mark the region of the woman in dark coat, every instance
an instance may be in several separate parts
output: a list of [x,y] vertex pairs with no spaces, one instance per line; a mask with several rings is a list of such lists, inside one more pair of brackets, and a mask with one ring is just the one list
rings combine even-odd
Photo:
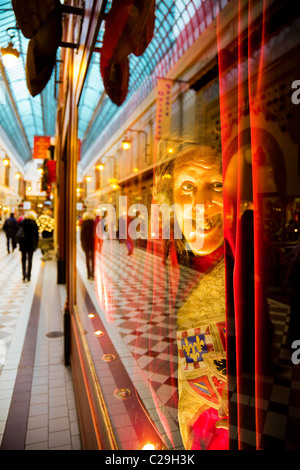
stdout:
[[28,212],[20,223],[20,227],[23,229],[22,234],[19,238],[18,243],[19,241],[20,250],[22,254],[22,265],[23,281],[30,280],[31,276],[32,262],[33,254],[36,250],[38,246],[39,236],[38,227],[36,222],[36,218],[34,212]]
[[80,236],[82,249],[85,253],[86,260],[87,274],[88,279],[94,279],[94,245],[95,241],[94,230],[95,225],[94,220],[93,214],[89,212],[84,212],[81,227],[81,232]]

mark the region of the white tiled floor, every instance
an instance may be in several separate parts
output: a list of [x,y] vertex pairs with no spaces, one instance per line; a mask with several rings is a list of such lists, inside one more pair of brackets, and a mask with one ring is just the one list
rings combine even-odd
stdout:
[[[44,278],[37,336],[36,350],[31,395],[25,444],[25,450],[40,450],[56,449],[77,450],[81,449],[75,400],[71,373],[70,368],[64,365],[64,343],[63,336],[51,337],[46,336],[50,332],[63,332],[63,308],[65,300],[65,287],[56,285],[56,261],[52,259],[44,262]],[[34,254],[32,276],[31,283],[22,283],[20,253],[16,251],[10,255],[6,254],[4,233],[0,233],[0,276],[7,279],[10,272],[9,283],[4,290],[5,296],[0,295],[0,338],[5,347],[5,360],[0,371],[0,445],[2,441],[16,378],[31,307],[41,265],[41,254],[39,250]],[[14,314],[13,318],[10,311],[10,305]]]

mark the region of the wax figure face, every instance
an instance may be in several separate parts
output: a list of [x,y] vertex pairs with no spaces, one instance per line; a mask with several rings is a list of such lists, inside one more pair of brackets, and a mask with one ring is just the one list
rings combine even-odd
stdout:
[[183,153],[176,161],[174,169],[174,185],[173,194],[175,206],[175,214],[181,230],[193,253],[198,256],[208,255],[220,247],[223,242],[223,189],[221,163],[220,158],[215,150],[209,147],[194,147]]

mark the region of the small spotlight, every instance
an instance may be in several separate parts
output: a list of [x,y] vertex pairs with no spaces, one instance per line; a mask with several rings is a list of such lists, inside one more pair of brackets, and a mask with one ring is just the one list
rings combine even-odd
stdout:
[[97,168],[100,172],[101,171],[104,169],[104,164],[99,164],[98,166],[97,164]]
[[153,444],[149,443],[148,443],[144,445],[142,449],[143,450],[155,450],[155,446]]
[[96,316],[92,313],[91,313],[87,316],[90,318],[94,318]]
[[100,337],[104,335],[104,333],[100,330],[96,330],[98,331],[95,331],[94,335],[95,333],[95,336]]
[[16,173],[15,176],[16,179],[20,179],[21,178],[21,174],[20,173]]
[[92,180],[93,179],[89,176],[87,176],[86,179],[87,182],[91,182]]
[[3,162],[4,166],[8,166],[9,165],[9,161],[6,157],[4,160],[3,158]]

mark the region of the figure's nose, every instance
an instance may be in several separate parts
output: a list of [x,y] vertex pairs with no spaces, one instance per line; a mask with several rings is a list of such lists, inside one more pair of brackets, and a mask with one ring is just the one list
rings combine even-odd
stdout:
[[197,205],[197,209],[201,210],[200,207],[202,207],[202,210],[205,211],[210,210],[214,205],[212,198],[211,192],[210,191],[198,189],[196,193],[195,192],[193,200],[193,204],[196,208]]

